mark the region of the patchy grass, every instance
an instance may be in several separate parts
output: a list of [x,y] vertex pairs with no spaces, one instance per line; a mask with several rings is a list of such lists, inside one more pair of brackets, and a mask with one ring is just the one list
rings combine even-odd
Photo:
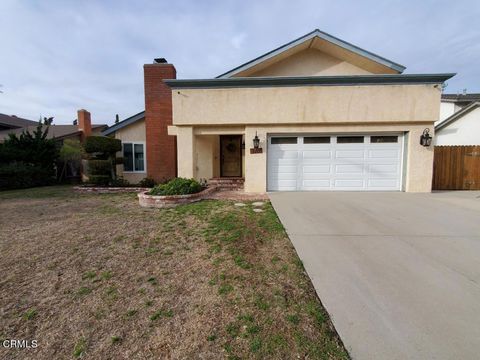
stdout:
[[34,319],[37,315],[37,311],[34,309],[28,309],[23,316],[24,319],[26,320],[30,320]]
[[73,355],[75,358],[79,358],[83,356],[84,355],[86,351],[87,343],[85,338],[81,338],[75,343],[73,351]]
[[139,207],[135,194],[74,194],[69,187],[64,186],[0,192],[0,270],[3,275],[0,287],[3,311],[0,315],[0,338],[25,339],[39,339],[39,348],[21,352],[0,348],[0,358],[151,358],[280,358],[347,359],[348,355],[339,340],[283,228],[270,204],[266,202],[263,213],[254,213],[251,204],[239,209],[227,201],[204,201],[171,209],[146,209]]

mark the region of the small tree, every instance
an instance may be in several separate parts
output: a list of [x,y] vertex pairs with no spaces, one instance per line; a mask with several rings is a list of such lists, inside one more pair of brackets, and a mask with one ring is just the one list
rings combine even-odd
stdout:
[[122,149],[121,142],[120,140],[108,137],[98,136],[90,136],[85,139],[84,148],[88,160],[87,173],[89,177],[89,181],[96,184],[106,185],[116,178],[116,153]]
[[47,139],[49,126],[43,124],[40,120],[34,132],[24,131],[18,136],[12,133],[0,146],[0,169],[1,176],[0,187],[8,188],[36,186],[49,184],[54,181],[55,171],[55,165],[59,155],[57,146],[54,139]]
[[59,175],[59,179],[65,179],[67,176],[67,169],[70,169],[70,174],[77,176],[79,175],[80,165],[81,160],[83,151],[82,146],[79,140],[73,139],[65,139],[59,153],[59,158],[61,162],[61,171]]

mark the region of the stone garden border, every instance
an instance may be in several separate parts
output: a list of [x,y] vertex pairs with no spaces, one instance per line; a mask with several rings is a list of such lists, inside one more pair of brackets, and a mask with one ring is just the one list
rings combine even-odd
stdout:
[[77,192],[84,193],[136,193],[150,191],[150,188],[136,187],[107,187],[85,186],[76,186],[72,189]]
[[174,207],[181,204],[186,204],[199,201],[207,198],[214,192],[218,190],[218,187],[210,186],[197,193],[185,195],[169,195],[165,196],[151,195],[147,195],[148,191],[144,191],[138,194],[139,202],[140,206],[145,207],[161,208],[165,208]]

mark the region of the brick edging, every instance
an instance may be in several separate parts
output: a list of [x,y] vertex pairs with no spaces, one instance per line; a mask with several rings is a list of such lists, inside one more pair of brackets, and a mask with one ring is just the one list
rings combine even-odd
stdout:
[[91,186],[93,187],[74,186],[73,188],[75,192],[84,193],[136,193],[150,191],[150,188],[136,187],[99,187]]
[[210,194],[218,190],[218,187],[210,186],[200,192],[194,194],[182,195],[166,195],[168,196],[148,195],[147,192],[149,191],[144,191],[138,194],[139,202],[140,206],[145,207],[163,208],[174,207],[181,204],[185,204],[194,202],[202,200],[208,198]]

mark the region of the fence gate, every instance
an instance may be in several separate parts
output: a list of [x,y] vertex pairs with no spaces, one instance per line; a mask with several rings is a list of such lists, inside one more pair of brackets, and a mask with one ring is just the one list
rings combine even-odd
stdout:
[[435,146],[434,151],[433,190],[480,190],[480,146]]

